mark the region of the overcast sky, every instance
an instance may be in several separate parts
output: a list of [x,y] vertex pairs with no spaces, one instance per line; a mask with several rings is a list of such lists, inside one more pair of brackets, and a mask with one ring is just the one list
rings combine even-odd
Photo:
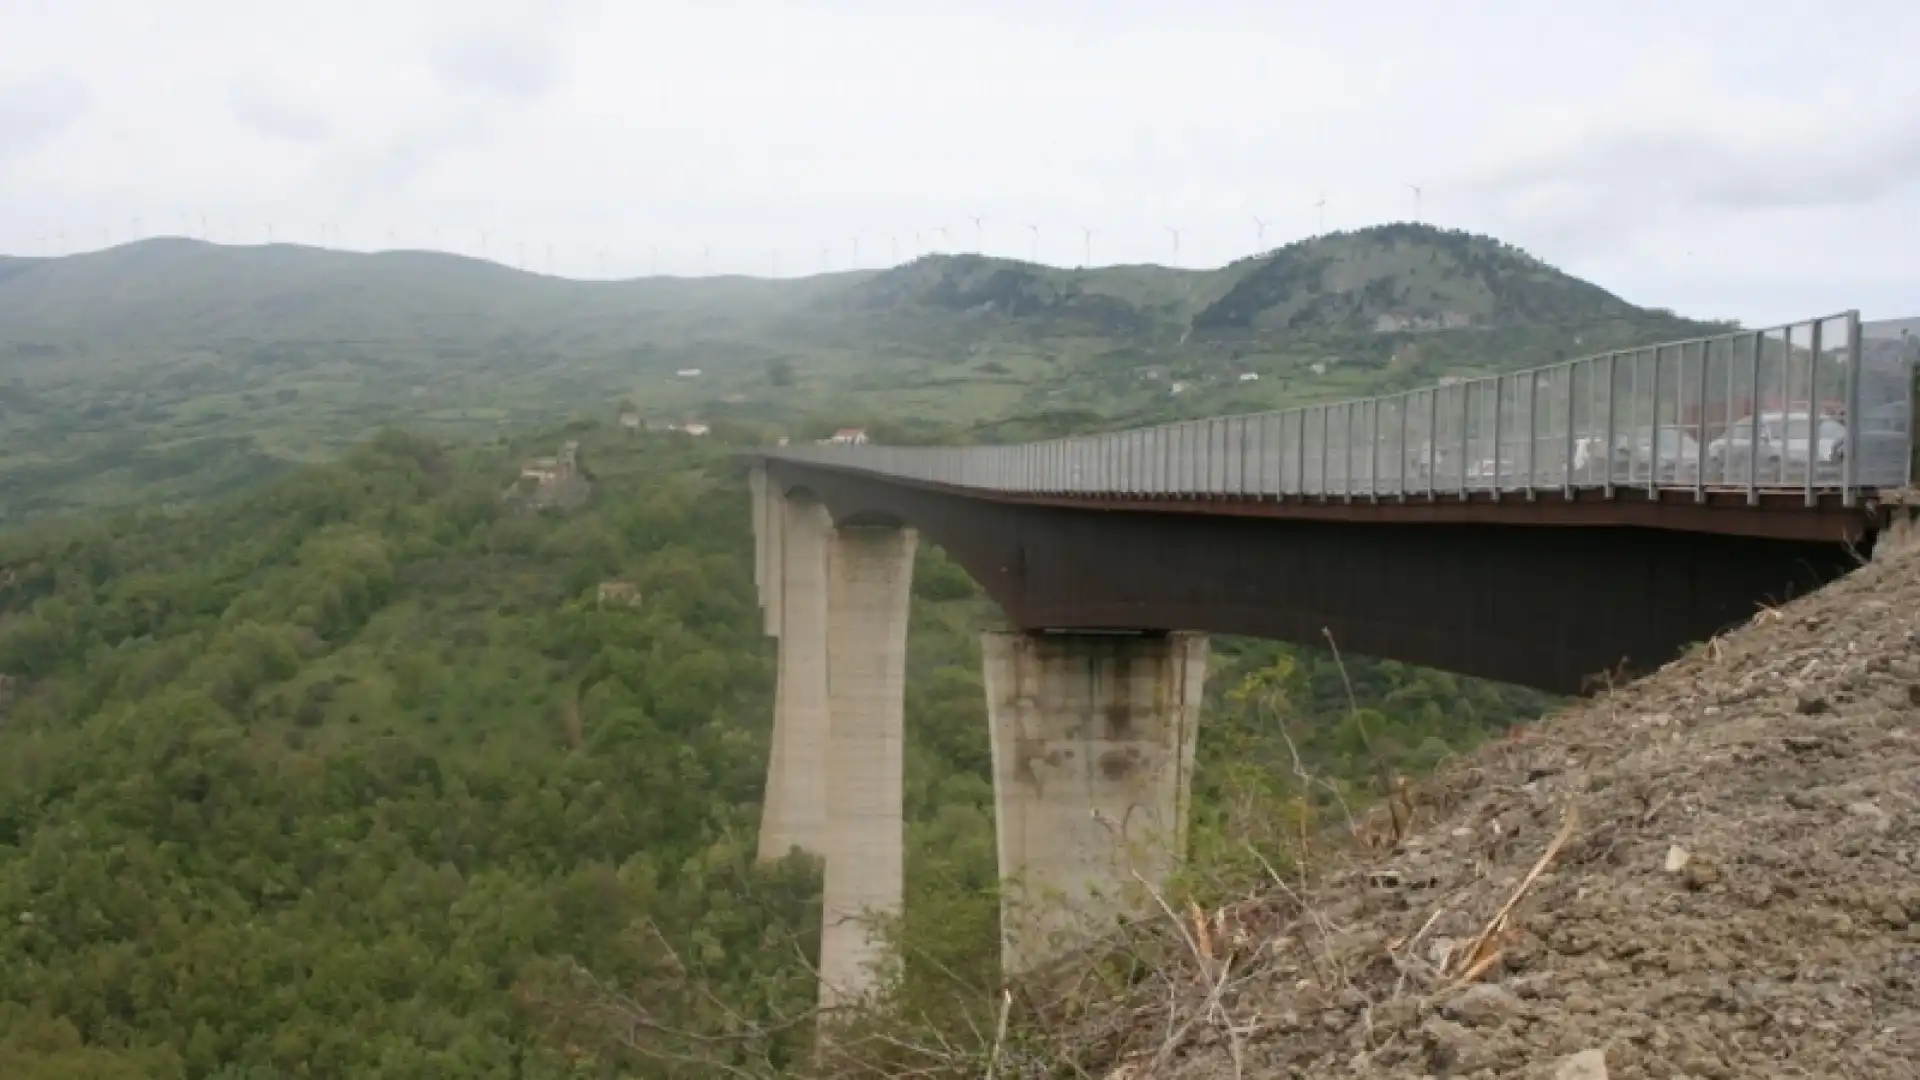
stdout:
[[1424,220],[1496,235],[1640,303],[1757,323],[1859,306],[1870,316],[1920,313],[1920,4],[1701,0],[1366,2],[1067,0],[679,0],[378,0],[0,0],[0,252],[78,251],[143,235],[210,232],[219,242],[289,240],[355,248],[442,247],[496,259],[574,276],[726,272],[793,274],[885,262],[935,246],[973,251],[979,214],[987,251],[1025,257],[1035,241],[1044,262],[1079,264],[1089,226],[1094,262],[1175,260],[1190,267],[1219,264],[1265,246],[1284,244],[1325,227],[1340,230],[1413,217],[1415,183]]

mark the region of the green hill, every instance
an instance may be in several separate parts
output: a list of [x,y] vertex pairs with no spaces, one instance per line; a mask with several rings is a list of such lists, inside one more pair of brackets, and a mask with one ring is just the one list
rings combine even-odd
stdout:
[[420,252],[354,254],[287,245],[231,247],[161,239],[85,255],[0,262],[0,523],[85,509],[185,502],[246,486],[294,464],[330,459],[387,424],[439,435],[488,438],[633,401],[649,419],[727,421],[773,430],[855,423],[947,438],[1007,437],[1263,408],[1403,388],[1456,371],[1495,371],[1598,348],[1690,335],[1703,325],[1636,308],[1493,241],[1412,225],[1324,237],[1208,272],[1133,265],[1072,271],[980,256],[932,256],[889,270],[772,281],[739,277],[582,282],[531,274],[464,257]]
[[0,298],[0,340],[78,348],[105,345],[204,347],[229,343],[385,344],[413,350],[445,346],[473,352],[524,339],[578,348],[626,345],[652,334],[692,335],[729,325],[744,313],[755,319],[770,316],[844,286],[831,277],[777,282],[737,277],[586,282],[544,276],[456,255],[404,251],[356,254],[291,245],[224,247],[183,239],[154,239],[103,251],[40,262],[6,280]]
[[1648,318],[1648,314],[1592,284],[1575,279],[1512,247],[1486,237],[1403,223],[1294,243],[1256,261],[1223,296],[1196,315],[1192,324],[1202,330],[1293,330],[1327,327],[1361,333],[1545,325],[1574,329]]
[[1022,326],[1035,335],[1087,333],[1112,337],[1142,334],[1176,337],[1187,329],[1195,312],[1213,303],[1255,266],[1249,262],[1214,271],[1186,271],[1153,266],[1130,266],[1069,270],[971,254],[922,258],[857,284],[853,289],[856,309],[925,318],[933,314],[966,315],[994,324]]

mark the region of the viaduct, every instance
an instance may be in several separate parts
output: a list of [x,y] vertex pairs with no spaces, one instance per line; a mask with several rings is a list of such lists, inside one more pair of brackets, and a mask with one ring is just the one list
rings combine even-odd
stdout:
[[796,847],[825,858],[820,1003],[829,1008],[872,990],[888,973],[867,916],[897,912],[902,902],[903,690],[911,574],[918,539],[939,544],[1003,609],[1013,629],[983,635],[1001,877],[1003,967],[1018,973],[1140,907],[1140,882],[1160,882],[1181,860],[1210,632],[1319,643],[1324,629],[1350,651],[1566,693],[1590,692],[1599,673],[1646,672],[1767,605],[1819,587],[1857,566],[1892,519],[1884,496],[1911,481],[1914,323],[1866,323],[1853,314],[1654,346],[1384,397],[1011,446],[930,447],[808,446],[758,452],[751,474],[757,579],[766,632],[778,640],[778,695],[759,854],[777,859]]

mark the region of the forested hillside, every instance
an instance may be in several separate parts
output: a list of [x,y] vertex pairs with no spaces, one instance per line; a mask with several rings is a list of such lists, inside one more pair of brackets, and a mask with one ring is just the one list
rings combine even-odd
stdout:
[[[783,1065],[810,1034],[801,1024],[747,1046],[688,1038],[803,1014],[814,990],[806,954],[817,934],[817,874],[805,859],[762,868],[753,859],[771,705],[773,653],[755,609],[744,463],[716,442],[582,425],[519,442],[446,446],[394,432],[249,494],[179,514],[148,513],[0,535],[0,1076],[8,1080],[382,1078],[715,1075],[711,1059],[752,1054]],[[1360,801],[1382,761],[1417,769],[1541,708],[1538,696],[1411,669],[1260,643],[1221,641],[1200,762],[1195,845],[1202,859],[1227,858],[1259,838],[1263,813],[1295,783],[1276,716],[1314,765]],[[989,1000],[995,976],[992,803],[974,631],[996,617],[962,574],[928,550],[917,574],[908,684],[909,903],[904,938],[913,992],[950,999],[956,1019]],[[520,514],[500,496],[523,454],[544,453],[574,437],[594,488],[586,506],[567,514]],[[649,1024],[615,1030],[599,1011],[618,990]]]
[[1610,348],[1697,335],[1704,324],[1632,305],[1493,239],[1409,224],[1315,237],[1212,270],[1133,266],[1064,269],[977,255],[931,255],[892,269],[774,280],[733,277],[575,281],[431,251],[353,253],[284,245],[226,247],[179,239],[153,240],[78,256],[0,261],[0,525],[87,511],[183,504],[256,484],[299,464],[331,460],[386,426],[462,439],[522,432],[627,398],[650,421],[738,422],[790,429],[799,422],[955,428],[1072,415],[1081,431],[1409,389],[1454,373],[1505,370]]

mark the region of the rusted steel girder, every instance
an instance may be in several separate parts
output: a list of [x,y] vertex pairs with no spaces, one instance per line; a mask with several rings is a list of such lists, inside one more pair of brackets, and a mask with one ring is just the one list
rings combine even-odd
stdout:
[[1566,693],[1588,692],[1601,675],[1645,672],[1768,605],[1822,586],[1860,564],[1878,532],[1875,508],[1775,500],[1736,503],[1650,500],[1643,491],[1602,499],[1244,501],[1228,499],[1108,500],[991,494],[897,480],[831,467],[768,459],[769,479],[792,497],[818,499],[839,523],[911,524],[973,575],[1018,628],[1033,630],[1200,630],[1323,645],[1325,632],[1353,652]]

